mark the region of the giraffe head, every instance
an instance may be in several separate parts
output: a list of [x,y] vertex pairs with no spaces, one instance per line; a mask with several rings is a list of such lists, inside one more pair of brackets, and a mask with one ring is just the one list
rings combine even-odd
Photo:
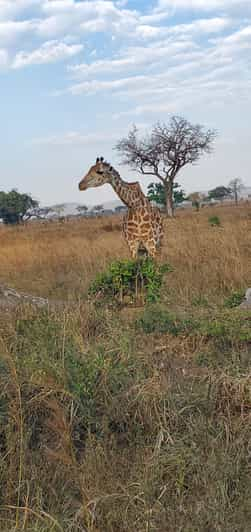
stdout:
[[89,188],[98,187],[106,183],[110,183],[110,177],[113,171],[112,166],[108,163],[102,157],[96,159],[96,163],[92,166],[87,173],[81,180],[79,184],[79,191],[83,191]]

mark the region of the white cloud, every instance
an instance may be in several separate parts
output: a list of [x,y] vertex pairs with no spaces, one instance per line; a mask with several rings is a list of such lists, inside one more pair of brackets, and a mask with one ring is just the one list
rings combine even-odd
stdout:
[[132,77],[113,80],[98,80],[86,81],[81,83],[75,84],[70,87],[67,92],[69,92],[74,95],[85,94],[95,94],[99,92],[112,91],[125,88],[130,89],[128,88],[133,88],[137,86],[139,82],[141,83],[147,82],[148,78],[147,76],[134,76]]
[[119,8],[124,7],[128,4],[128,0],[117,0],[116,2],[116,6],[119,7]]
[[40,39],[53,40],[57,38],[64,39],[65,35],[72,34],[80,38],[87,34],[99,32],[109,32],[110,36],[132,35],[145,38],[154,37],[159,33],[158,29],[148,24],[140,22],[140,13],[135,10],[125,8],[126,3],[122,2],[116,3],[109,0],[84,0],[80,2],[73,0],[0,0],[0,43],[5,39],[5,43],[12,44],[21,36],[19,35],[28,36],[33,32],[33,36]]
[[[163,68],[165,70],[168,65],[183,63],[187,61],[187,55],[191,55],[191,51],[198,51],[200,46],[196,41],[196,37],[204,36],[211,33],[219,33],[233,22],[226,17],[216,17],[208,19],[199,19],[189,24],[183,24],[172,26],[165,28],[158,28],[158,33],[165,35],[165,39],[161,38],[147,45],[130,46],[121,51],[117,56],[93,61],[89,64],[87,63],[77,64],[69,67],[69,71],[76,77],[80,79],[87,79],[96,76],[104,76],[111,75],[116,76],[121,73],[134,74],[138,75],[146,67],[158,71]],[[77,92],[81,93],[81,86],[77,86]],[[86,92],[86,85],[83,85],[83,91]],[[91,92],[90,85],[87,92]]]
[[3,49],[0,49],[0,68],[6,67],[8,64],[8,54],[7,50]]
[[34,31],[36,27],[36,22],[32,20],[15,21],[11,20],[12,21],[8,20],[0,23],[0,42],[6,46],[12,44],[19,38],[23,35]]
[[74,0],[45,0],[42,6],[42,10],[45,17],[41,21],[39,28],[40,34],[48,37],[62,34],[64,32],[74,30],[74,32],[81,33],[90,33],[104,31],[108,31],[112,35],[113,33],[120,34],[130,32],[132,28],[135,28],[138,22],[138,13],[134,10],[124,9],[113,2],[108,0],[98,0],[78,2],[74,2]]
[[[205,18],[199,18],[188,23],[156,27],[155,40],[141,45],[128,46],[112,57],[92,61],[90,64],[85,63],[69,67],[70,72],[80,81],[69,88],[69,92],[74,95],[78,94],[93,95],[104,92],[113,94],[121,105],[121,111],[115,113],[114,117],[150,114],[158,114],[164,112],[180,112],[197,105],[215,106],[226,100],[233,104],[238,97],[244,101],[251,101],[248,60],[246,50],[251,48],[251,27],[246,20],[246,27],[241,27],[237,19],[227,15],[227,9],[224,15]],[[154,12],[153,17],[163,14]],[[189,4],[183,1],[184,6]]]
[[158,3],[157,10],[167,9],[166,8],[174,10],[179,9],[183,9],[190,10],[194,9],[206,11],[213,11],[219,9],[230,9],[234,7],[240,8],[243,7],[250,7],[250,0],[159,0]]
[[[18,69],[28,65],[49,63],[71,58],[83,50],[83,40],[88,34],[105,33],[111,40],[116,38],[117,48],[113,54],[114,45],[102,52],[102,58],[98,58],[101,51],[100,47],[91,41],[91,46],[95,46],[95,55],[89,50],[87,41],[85,56],[90,55],[83,63],[68,66],[68,71],[75,80],[68,88],[57,92],[57,94],[68,93],[75,95],[94,95],[98,93],[111,93],[123,103],[132,101],[132,109],[121,110],[122,114],[134,112],[138,115],[148,112],[156,112],[181,106],[187,98],[194,100],[194,94],[207,101],[214,80],[220,95],[223,91],[221,83],[227,76],[228,92],[237,92],[243,78],[247,78],[247,63],[246,50],[251,47],[251,27],[248,19],[241,24],[233,15],[232,8],[239,6],[249,6],[249,0],[209,0],[156,0],[157,7],[141,14],[139,9],[128,9],[128,1],[96,0],[20,0],[20,4],[14,9],[11,0],[0,0],[0,14],[5,16],[0,23],[0,44],[4,50],[0,59],[1,64],[11,64],[12,68]],[[198,17],[190,22],[179,23],[171,17],[174,9],[199,10],[200,15],[204,10],[204,18]],[[18,38],[33,35],[37,44],[33,49],[13,50]],[[12,61],[8,59],[8,52],[5,48],[5,41],[10,45]],[[10,20],[7,16],[17,17],[22,14],[21,20]],[[31,10],[32,16],[26,19],[27,7]],[[231,65],[232,60],[237,61],[234,70]],[[202,94],[198,90],[199,83]],[[242,86],[242,94],[246,94]]]
[[143,15],[141,17],[141,23],[144,24],[153,24],[158,23],[168,18],[169,18],[169,13],[166,9],[164,12],[158,12],[160,13],[152,12],[151,14]]
[[42,1],[43,0],[0,0],[0,20],[10,19],[11,18],[15,17],[21,13],[21,14],[30,8],[35,8],[40,6]]
[[234,44],[238,44],[244,42],[250,43],[251,41],[251,25],[249,25],[237,31],[226,37],[219,39],[218,42],[222,42],[226,45],[230,44],[230,45]]
[[85,79],[94,75],[111,74],[115,75],[121,72],[132,72],[142,67],[149,67],[153,64],[157,65],[159,60],[163,60],[166,62],[171,59],[172,62],[177,56],[177,54],[184,54],[184,58],[186,52],[196,49],[196,45],[192,42],[188,40],[176,41],[164,40],[166,41],[160,41],[151,46],[137,46],[127,48],[119,58],[98,60],[90,64],[80,64],[69,67],[69,71],[78,77]]
[[171,27],[170,30],[171,33],[182,34],[182,33],[186,34],[187,33],[191,34],[195,33],[199,33],[202,35],[213,33],[217,33],[222,31],[229,26],[233,25],[233,21],[229,18],[225,17],[216,17],[214,18],[197,19],[191,23],[189,23],[176,25]]
[[118,137],[118,132],[111,132],[107,135],[107,131],[102,133],[81,133],[77,131],[72,131],[62,134],[58,134],[46,137],[41,138],[37,138],[32,141],[32,144],[37,145],[65,146],[66,145],[86,145],[98,143],[107,143],[115,141]]
[[[94,79],[73,85],[70,89],[71,94],[95,94],[99,92],[112,93],[121,104],[121,111],[114,114],[115,119],[128,116],[143,116],[149,114],[159,114],[171,112],[183,112],[198,105],[214,108],[221,106],[223,101],[234,106],[236,100],[251,103],[251,83],[248,66],[249,56],[246,51],[251,45],[251,27],[247,26],[240,30],[234,31],[229,35],[208,41],[202,46],[196,46],[193,41],[184,41],[168,40],[155,43],[148,47],[134,47],[128,48],[124,56],[110,60],[103,60],[95,61],[90,65],[77,65],[71,69],[77,75],[86,78],[99,75],[102,79]],[[118,74],[124,72],[133,74],[135,70],[138,74],[118,78]],[[103,79],[105,75],[110,75],[114,79]],[[138,75],[140,66],[143,73]],[[174,48],[181,45],[180,50]],[[202,20],[199,25],[203,28]]]
[[21,68],[29,65],[36,64],[43,64],[55,62],[70,57],[79,53],[83,49],[83,45],[79,44],[67,45],[66,43],[55,41],[49,41],[44,43],[41,47],[30,52],[22,51],[18,52],[14,59],[12,66],[15,69]]
[[246,80],[234,81],[230,78],[228,81],[224,78],[219,80],[217,74],[214,79],[192,78],[176,84],[176,86],[165,90],[161,93],[160,91],[152,89],[151,93],[152,97],[144,99],[143,93],[138,98],[138,104],[136,99],[135,105],[128,109],[115,114],[113,118],[117,120],[124,116],[128,116],[135,117],[153,115],[159,116],[165,113],[186,113],[192,109],[197,108],[201,105],[205,108],[222,108],[222,100],[225,106],[230,103],[233,107],[236,103],[236,97],[238,94],[238,102],[243,101],[251,103],[251,80],[247,84]]
[[163,35],[165,29],[149,25],[143,24],[138,24],[136,28],[136,34],[137,36],[142,38],[145,39],[154,38]]

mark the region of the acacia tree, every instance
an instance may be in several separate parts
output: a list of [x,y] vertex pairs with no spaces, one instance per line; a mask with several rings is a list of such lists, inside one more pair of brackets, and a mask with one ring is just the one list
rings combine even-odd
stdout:
[[[158,204],[164,207],[166,206],[166,199],[164,185],[161,183],[150,183],[147,188],[148,192],[147,193],[147,197],[148,197],[150,201],[154,201]],[[173,198],[174,206],[185,201],[186,197],[186,195],[184,191],[178,183],[174,183],[173,190]]]
[[204,126],[192,124],[182,117],[176,116],[172,116],[168,124],[163,124],[159,122],[153,125],[151,132],[142,138],[139,138],[138,131],[136,125],[132,128],[127,137],[121,139],[117,144],[115,148],[121,157],[122,163],[128,165],[133,169],[144,175],[152,175],[158,178],[163,184],[166,198],[165,202],[167,214],[172,217],[174,212],[173,203],[173,194],[174,182],[179,171],[187,164],[195,164],[204,153],[209,153],[212,149],[212,145],[216,135],[216,131],[211,129],[205,130]]
[[213,189],[208,192],[208,198],[218,200],[222,202],[223,202],[223,200],[231,196],[232,192],[230,188],[223,186],[219,186]]
[[22,222],[26,221],[33,216],[33,212],[38,206],[38,202],[29,195],[20,193],[14,189],[9,192],[0,191],[0,217],[5,224],[18,224]]
[[49,214],[53,213],[53,208],[51,207],[41,207],[37,206],[39,207],[34,208],[31,212],[32,217],[37,219],[40,220],[45,220],[47,219]]
[[229,182],[229,188],[231,191],[234,197],[235,203],[237,206],[238,202],[239,194],[242,189],[244,185],[242,180],[238,178],[235,178]]
[[84,205],[81,205],[77,206],[77,210],[81,216],[86,214],[88,210],[88,207],[87,206],[83,204]]
[[101,212],[104,208],[105,207],[101,204],[93,206],[92,210],[96,212]]

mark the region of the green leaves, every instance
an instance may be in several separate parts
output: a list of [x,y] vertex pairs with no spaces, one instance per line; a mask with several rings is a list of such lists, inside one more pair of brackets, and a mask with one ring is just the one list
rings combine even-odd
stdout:
[[5,224],[17,224],[21,222],[24,218],[30,209],[33,209],[38,206],[38,202],[31,197],[27,194],[22,194],[17,191],[13,189],[9,192],[0,191],[0,216]]
[[213,227],[216,226],[220,226],[221,224],[220,218],[218,216],[214,215],[215,216],[210,216],[208,219],[208,221],[209,225]]
[[152,259],[148,258],[143,260],[125,260],[113,262],[110,266],[107,272],[104,272],[98,275],[89,288],[89,296],[97,296],[103,300],[120,297],[121,302],[125,296],[130,296],[133,301],[137,297],[138,293],[144,291],[146,302],[154,302],[159,300],[163,277],[165,273],[173,271],[169,264],[157,265]]
[[230,308],[238,307],[242,302],[244,298],[245,294],[245,292],[244,290],[240,290],[238,291],[234,291],[225,299],[224,304],[225,307]]
[[[148,197],[150,201],[154,201],[159,205],[165,206],[166,204],[166,194],[164,186],[162,183],[150,183],[148,186],[148,192],[147,197]],[[183,202],[186,198],[185,192],[184,191],[180,186],[178,183],[173,183],[173,200],[175,205],[176,205]]]
[[230,188],[223,186],[219,186],[214,189],[213,189],[208,193],[208,197],[214,199],[223,201],[222,200],[224,199],[231,196],[232,192]]

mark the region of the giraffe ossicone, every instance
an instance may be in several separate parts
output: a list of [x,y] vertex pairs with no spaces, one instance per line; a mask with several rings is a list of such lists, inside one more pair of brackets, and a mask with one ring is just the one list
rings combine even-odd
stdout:
[[138,182],[130,183],[124,181],[121,177],[118,171],[113,168],[103,157],[98,157],[95,163],[81,180],[79,184],[79,190],[83,191],[93,187],[99,187],[106,183],[110,184],[121,200],[129,209],[123,219],[123,233],[126,240],[132,257],[137,258],[139,250],[143,247],[149,256],[154,258],[161,246],[163,235],[163,224],[160,210],[153,206],[143,192]]

